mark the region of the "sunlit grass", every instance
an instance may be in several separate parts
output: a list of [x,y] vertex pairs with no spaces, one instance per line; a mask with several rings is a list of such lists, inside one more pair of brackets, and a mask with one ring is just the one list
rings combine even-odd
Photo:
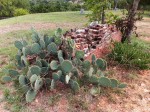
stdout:
[[3,26],[15,24],[31,23],[42,22],[58,23],[65,22],[71,22],[80,23],[84,23],[88,21],[88,18],[86,18],[86,14],[89,12],[85,12],[87,13],[83,15],[81,15],[79,11],[75,11],[73,12],[59,12],[43,13],[32,14],[16,17],[14,17],[7,19],[0,20],[0,26]]

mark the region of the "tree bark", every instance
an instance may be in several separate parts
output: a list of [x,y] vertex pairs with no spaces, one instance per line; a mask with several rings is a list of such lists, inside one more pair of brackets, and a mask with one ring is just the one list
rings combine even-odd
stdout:
[[126,37],[128,42],[131,42],[131,34],[133,30],[135,22],[135,17],[138,7],[140,0],[134,0],[132,7],[129,11],[128,22],[128,32],[127,37]]
[[101,24],[103,24],[105,23],[105,10],[103,6],[102,11],[102,17],[101,21],[102,19]]
[[118,2],[118,0],[114,0],[114,10],[118,9],[117,8]]

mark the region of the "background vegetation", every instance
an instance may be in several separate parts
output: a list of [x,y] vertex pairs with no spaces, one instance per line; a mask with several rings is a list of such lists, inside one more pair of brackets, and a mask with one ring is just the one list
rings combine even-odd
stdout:
[[[1,10],[0,14],[0,18],[10,17],[15,16],[23,15],[31,13],[41,13],[52,12],[69,11],[78,11],[82,8],[86,9],[85,10],[89,9],[87,10],[91,9],[92,3],[93,4],[96,4],[92,9],[94,12],[94,9],[99,8],[102,6],[104,6],[105,9],[114,9],[115,7],[119,9],[125,9],[128,4],[132,3],[132,0],[103,0],[99,2],[99,0],[98,1],[94,0],[95,1],[85,0],[1,0],[0,3],[0,10]],[[139,4],[140,8],[141,8],[145,10],[150,10],[150,1],[148,0],[141,0],[140,5]],[[91,4],[87,5],[87,1],[89,1]]]
[[52,12],[69,11],[79,11],[82,7],[86,8],[84,6],[78,3],[73,3],[72,1],[58,0],[1,0],[0,3],[0,7],[1,11],[0,13],[0,17],[9,17],[23,15],[30,13],[41,13]]

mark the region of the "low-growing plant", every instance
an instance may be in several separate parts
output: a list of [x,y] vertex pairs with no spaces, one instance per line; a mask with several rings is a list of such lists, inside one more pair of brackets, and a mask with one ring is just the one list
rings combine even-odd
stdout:
[[19,16],[29,14],[29,11],[26,9],[20,8],[18,8],[14,10],[14,16]]
[[107,65],[105,60],[96,58],[94,54],[92,57],[92,61],[84,60],[84,52],[79,50],[76,50],[74,40],[73,40],[69,38],[64,38],[62,35],[62,30],[59,28],[52,37],[46,36],[48,35],[42,36],[34,30],[33,29],[33,33],[32,37],[33,43],[28,45],[27,41],[23,40],[19,41],[15,41],[15,46],[18,50],[18,52],[16,56],[16,64],[17,70],[9,70],[7,71],[7,75],[2,77],[3,82],[18,81],[19,83],[26,94],[25,96],[27,102],[32,102],[35,98],[38,92],[42,89],[46,88],[51,90],[55,89],[58,85],[57,86],[57,82],[60,82],[64,84],[69,86],[75,93],[79,91],[82,84],[87,84],[87,83],[96,85],[97,86],[109,87],[116,88],[122,88],[126,87],[126,84],[120,83],[118,80],[114,79],[107,78],[103,73],[106,69]]
[[109,55],[109,58],[114,60],[120,63],[121,64],[122,64],[129,68],[136,69],[150,69],[150,52],[143,49],[140,48],[142,47],[139,47],[137,43],[130,43],[132,44],[124,43],[116,43],[114,44],[115,48],[111,51],[113,52]]

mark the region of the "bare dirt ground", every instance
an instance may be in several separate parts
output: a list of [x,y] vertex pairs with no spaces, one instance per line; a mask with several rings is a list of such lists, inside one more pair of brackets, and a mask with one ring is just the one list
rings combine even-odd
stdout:
[[[148,71],[134,71],[123,69],[123,67],[117,66],[110,66],[109,68],[108,66],[108,71],[113,77],[117,78],[122,81],[127,83],[128,87],[123,90],[109,90],[103,91],[103,95],[92,97],[89,93],[88,87],[86,91],[85,88],[82,88],[79,94],[75,95],[72,94],[69,89],[64,88],[66,89],[59,88],[58,91],[54,92],[55,93],[49,92],[45,93],[44,91],[40,93],[39,94],[35,101],[28,105],[26,109],[21,112],[150,112],[150,70]],[[54,24],[50,23],[39,23],[35,24],[23,24],[10,26],[0,27],[0,34],[8,33],[8,32],[20,30],[26,30],[31,28],[33,25],[36,29],[55,28],[62,26],[62,27],[67,25],[68,28],[75,28],[77,25],[78,27],[81,25],[71,24],[66,24],[66,23],[59,25]],[[146,41],[150,41],[150,19],[148,18],[144,18],[144,20],[136,23],[138,27],[137,31],[139,34],[141,39],[145,40]],[[9,112],[6,110],[4,110],[4,106],[7,105],[5,102],[1,102],[0,105],[0,112]],[[0,98],[3,98],[2,93],[0,90]]]
[[137,27],[137,33],[138,33],[140,38],[146,41],[149,41],[150,43],[150,18],[145,18],[141,21],[139,21],[136,23]]

